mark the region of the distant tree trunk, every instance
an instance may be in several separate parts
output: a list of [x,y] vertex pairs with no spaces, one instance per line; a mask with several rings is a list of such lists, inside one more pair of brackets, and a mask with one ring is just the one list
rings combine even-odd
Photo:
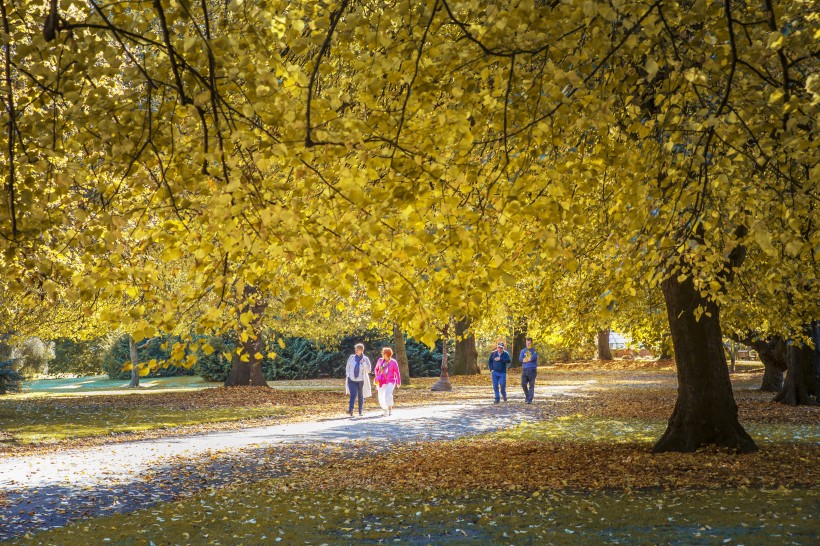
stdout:
[[442,356],[441,375],[439,380],[431,387],[431,391],[452,391],[452,386],[449,377],[447,361],[448,359],[447,353],[448,331],[449,325],[444,327],[442,332],[443,336],[443,345]]
[[239,345],[242,349],[241,353],[234,352],[232,358],[232,368],[223,385],[227,386],[267,386],[267,382],[262,371],[262,361],[261,354],[264,349],[261,334],[260,336],[262,317],[267,307],[267,303],[260,298],[255,287],[246,285],[243,292],[243,303],[237,307],[236,311],[238,318],[244,313],[250,311],[253,315],[247,325],[247,332],[248,336],[244,342],[240,334]]
[[673,357],[671,335],[665,334],[662,339],[660,349],[661,349],[661,353],[658,359],[661,360],[671,360]]
[[[815,389],[813,367],[814,349],[807,344],[802,344],[792,341],[787,344],[786,355],[787,372],[781,391],[774,400],[790,406],[805,405],[817,405],[817,401],[811,397],[818,394]],[[807,327],[806,334],[811,333]]]
[[729,337],[734,341],[753,348],[758,354],[764,366],[764,374],[761,386],[759,390],[767,392],[778,392],[782,389],[784,373],[786,370],[786,347],[785,340],[780,336],[774,336],[768,339],[760,339],[754,332],[750,332],[743,337],[732,333]]
[[471,331],[466,337],[465,333],[469,331],[471,323],[470,319],[466,318],[455,322],[456,334],[455,352],[452,375],[475,375],[480,373],[478,362],[478,357],[474,335]]
[[[739,423],[723,348],[718,305],[701,296],[690,276],[680,283],[676,274],[671,274],[662,284],[675,354],[678,384],[678,397],[666,432],[653,448],[653,452],[693,452],[702,446],[712,444],[748,452],[757,451],[756,444]],[[693,311],[699,307],[705,311],[698,321],[694,318]]]
[[764,373],[759,390],[766,392],[779,392],[783,389],[784,375],[784,371],[775,367],[772,365],[764,361]]
[[396,349],[396,356],[403,385],[410,385],[410,372],[405,340],[403,332],[398,324],[393,325],[394,342]]
[[129,343],[129,354],[131,362],[131,379],[129,384],[129,388],[135,388],[139,387],[139,382],[140,378],[139,371],[139,362],[137,346],[132,336],[129,333],[128,337]]
[[730,357],[730,373],[735,373],[736,365],[736,346],[734,341],[730,341],[729,353]]
[[813,392],[818,402],[820,402],[820,320],[813,321],[811,331],[814,344],[813,359],[812,357]]
[[526,339],[528,332],[528,321],[527,317],[520,317],[515,323],[513,334],[512,349],[511,360],[512,358],[512,367],[521,367],[522,365],[519,358],[521,352],[526,346]]
[[781,336],[776,336],[768,341],[759,341],[748,344],[756,350],[764,366],[764,374],[761,386],[759,390],[766,392],[779,392],[783,389],[784,373],[787,369],[786,358],[786,346],[785,341]]
[[597,337],[598,352],[598,356],[600,360],[613,360],[612,354],[610,348],[609,341],[610,333],[610,329],[608,328],[606,329],[598,330]]

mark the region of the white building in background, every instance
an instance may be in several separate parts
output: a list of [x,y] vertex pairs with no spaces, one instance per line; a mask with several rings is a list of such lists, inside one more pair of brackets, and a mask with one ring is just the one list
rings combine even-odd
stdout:
[[609,337],[609,345],[611,350],[625,349],[631,341],[631,339],[619,333],[610,330]]

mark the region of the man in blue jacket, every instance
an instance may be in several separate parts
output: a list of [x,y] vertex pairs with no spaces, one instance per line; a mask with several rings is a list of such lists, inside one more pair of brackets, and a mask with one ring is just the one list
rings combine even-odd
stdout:
[[524,391],[526,404],[531,404],[534,396],[534,389],[535,379],[537,375],[538,357],[538,353],[532,346],[532,338],[527,337],[526,340],[526,347],[520,352],[519,359],[522,363],[522,374],[521,383]]
[[494,404],[498,404],[502,395],[505,402],[507,401],[506,388],[506,372],[511,363],[511,359],[509,353],[504,349],[505,345],[502,341],[497,344],[497,349],[490,354],[488,362],[488,366],[492,372],[492,381],[495,398]]

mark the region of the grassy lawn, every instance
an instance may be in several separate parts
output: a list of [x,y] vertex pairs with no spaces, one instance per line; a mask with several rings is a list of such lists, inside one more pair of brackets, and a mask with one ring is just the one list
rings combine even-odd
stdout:
[[[101,393],[124,390],[129,386],[129,380],[113,380],[104,375],[74,378],[52,379],[43,379],[25,382],[23,396],[56,395],[64,394],[68,395]],[[219,386],[219,383],[208,382],[198,376],[179,376],[181,377],[141,378],[138,391],[191,390]]]
[[123,433],[129,433],[213,423],[220,423],[246,419],[280,416],[287,414],[285,408],[269,407],[229,407],[182,409],[146,406],[137,408],[101,407],[92,408],[85,406],[78,411],[77,407],[52,405],[45,411],[32,413],[23,410],[21,406],[0,401],[0,421],[6,434],[13,436],[13,441],[19,444],[38,444]]
[[[528,422],[492,435],[497,439],[550,442],[609,443],[636,443],[651,446],[666,431],[667,422],[660,420],[651,421],[632,419],[612,419],[579,415],[559,417],[548,421]],[[743,428],[760,444],[778,443],[820,445],[820,424],[758,423],[750,423]]]

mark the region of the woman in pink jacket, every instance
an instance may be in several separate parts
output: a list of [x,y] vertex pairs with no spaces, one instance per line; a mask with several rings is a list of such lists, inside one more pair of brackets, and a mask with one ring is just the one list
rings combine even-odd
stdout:
[[382,358],[379,359],[375,367],[374,374],[374,380],[377,387],[379,403],[383,410],[385,415],[390,415],[394,404],[393,399],[393,391],[401,385],[401,379],[398,364],[392,357],[393,353],[392,348],[386,347],[382,349]]

